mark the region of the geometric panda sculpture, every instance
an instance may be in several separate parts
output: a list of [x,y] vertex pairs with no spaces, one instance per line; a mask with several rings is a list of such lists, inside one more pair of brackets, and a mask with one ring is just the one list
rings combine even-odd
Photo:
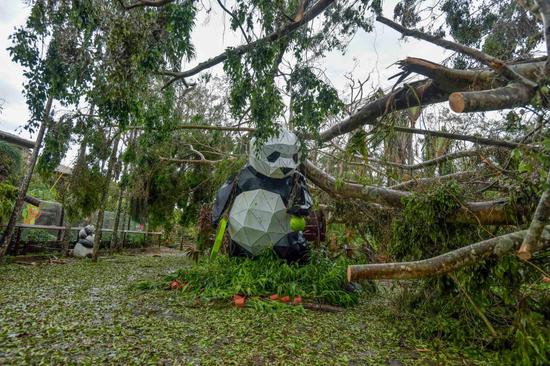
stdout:
[[78,240],[73,250],[73,256],[82,258],[85,257],[91,257],[93,253],[93,246],[95,237],[94,234],[95,229],[93,225],[87,225],[79,231]]
[[218,191],[214,205],[212,221],[215,227],[225,213],[228,217],[228,229],[231,240],[230,247],[230,255],[254,257],[270,247],[282,258],[292,261],[303,259],[308,250],[307,244],[302,231],[291,231],[290,222],[292,216],[307,217],[312,206],[312,201],[303,175],[296,170],[299,162],[300,147],[298,138],[292,132],[282,129],[278,135],[268,139],[261,147],[253,137],[250,143],[248,164],[234,177],[229,179]]

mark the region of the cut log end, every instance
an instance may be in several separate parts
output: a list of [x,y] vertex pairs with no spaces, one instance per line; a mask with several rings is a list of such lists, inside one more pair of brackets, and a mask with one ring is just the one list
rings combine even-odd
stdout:
[[463,113],[465,109],[465,100],[463,94],[459,92],[454,92],[456,93],[452,93],[449,97],[449,105],[452,110],[457,113]]
[[348,282],[351,282],[352,280],[352,267],[350,264],[347,268],[347,278]]
[[522,246],[519,250],[518,249],[517,256],[522,260],[527,261],[531,259],[532,255],[530,250]]

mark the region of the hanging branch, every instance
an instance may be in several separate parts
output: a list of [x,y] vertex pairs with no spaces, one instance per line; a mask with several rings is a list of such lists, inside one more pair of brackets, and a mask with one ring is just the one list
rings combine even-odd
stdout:
[[[394,280],[401,279],[415,279],[439,275],[453,271],[478,262],[489,257],[499,257],[510,253],[516,250],[521,244],[528,231],[524,230],[504,235],[473,244],[432,258],[416,261],[396,263],[382,263],[348,266],[347,275],[348,281],[353,281],[361,279],[390,279]],[[545,248],[550,247],[550,226],[546,226],[543,231],[542,238],[543,242],[540,248]]]
[[118,0],[119,4],[126,10],[129,10],[140,7],[161,7],[171,3],[175,1],[176,0],[140,0],[134,3],[129,5],[125,5],[124,0]]
[[319,15],[332,4],[335,0],[320,0],[312,6],[302,18],[297,21],[293,22],[278,29],[272,33],[264,37],[249,43],[233,48],[229,49],[214,57],[198,64],[198,65],[193,68],[186,71],[170,71],[172,70],[163,71],[162,74],[173,77],[172,79],[165,84],[163,88],[167,87],[176,81],[188,77],[193,76],[222,62],[226,60],[229,53],[241,55],[255,48],[260,44],[274,42],[290,34]]
[[[173,127],[173,130],[189,129],[206,130],[223,131],[246,132],[255,132],[256,130],[255,128],[241,127],[220,126],[206,125],[191,125],[184,124]],[[143,130],[149,128],[145,126],[130,126],[126,128],[129,130]]]

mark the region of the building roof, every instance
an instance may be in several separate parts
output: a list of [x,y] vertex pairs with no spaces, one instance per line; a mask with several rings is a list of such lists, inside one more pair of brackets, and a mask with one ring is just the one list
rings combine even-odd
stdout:
[[67,166],[60,164],[59,164],[55,170],[55,172],[60,173],[64,175],[72,175],[73,169]]
[[34,148],[35,142],[30,140],[25,139],[17,135],[10,133],[9,132],[0,130],[0,141],[5,141],[12,144],[22,148],[26,148],[30,149]]

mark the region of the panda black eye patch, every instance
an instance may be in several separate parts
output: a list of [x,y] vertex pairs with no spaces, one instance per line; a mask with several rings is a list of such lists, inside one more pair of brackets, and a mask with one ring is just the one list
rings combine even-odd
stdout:
[[276,151],[267,156],[267,160],[272,163],[276,161],[280,156],[280,152]]

